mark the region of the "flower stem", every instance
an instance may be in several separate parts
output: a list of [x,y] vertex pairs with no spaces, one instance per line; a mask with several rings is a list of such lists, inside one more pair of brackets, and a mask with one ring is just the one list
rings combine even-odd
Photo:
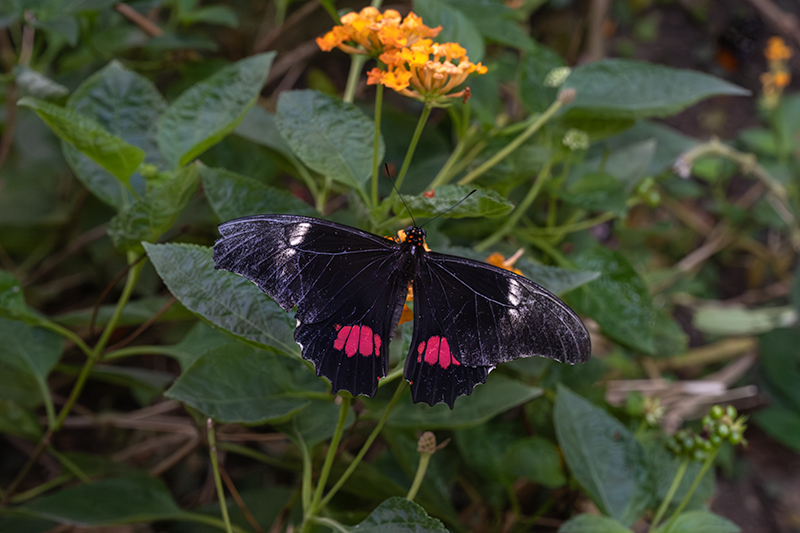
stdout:
[[536,180],[528,192],[525,198],[517,205],[515,209],[507,219],[503,226],[491,235],[476,245],[474,250],[483,251],[503,238],[514,228],[519,220],[537,197],[542,187],[549,177],[552,163],[548,162],[539,173]]
[[399,399],[405,387],[406,381],[401,380],[397,388],[384,413],[362,447],[357,456],[356,456],[337,482],[323,499],[320,503],[320,507],[325,506],[344,484],[360,463],[363,458],[380,432],[394,406]]
[[680,465],[666,496],[656,513],[651,523],[653,529],[655,529],[666,511],[686,472],[690,461],[689,458],[685,458]]
[[426,103],[421,114],[406,154],[401,168],[395,181],[395,188],[399,191],[409,167],[415,150],[422,133],[425,125],[430,115],[432,109],[431,105]]
[[347,103],[351,103],[354,101],[355,91],[364,65],[368,56],[356,54],[351,56],[351,65],[345,90],[343,96],[343,101]]
[[465,185],[470,183],[479,177],[510,154],[520,146],[543,126],[563,105],[560,100],[555,100],[545,112],[540,115],[517,137],[485,162],[458,181],[458,185]]
[[421,453],[417,470],[411,487],[406,497],[406,500],[413,501],[419,491],[431,458],[433,454],[427,453]]
[[374,129],[373,154],[372,190],[372,205],[378,205],[378,190],[379,168],[379,147],[381,136],[381,121],[383,94],[383,84],[378,84],[376,88],[374,111]]
[[701,469],[681,502],[671,517],[662,533],[668,533],[672,528],[675,522],[691,498],[707,472],[712,465],[719,450],[717,447],[709,456],[704,463]]
[[213,474],[222,517],[227,533],[232,533],[230,518],[229,517],[225,495],[219,470],[214,423],[212,419],[208,417],[207,422],[207,433],[209,448],[209,454],[211,462]]
[[322,494],[325,488],[344,429],[346,419],[350,409],[351,398],[342,396],[342,402],[340,408],[339,419],[329,447],[311,504],[308,512],[309,516],[315,516],[320,508],[325,505],[323,501],[321,504]]

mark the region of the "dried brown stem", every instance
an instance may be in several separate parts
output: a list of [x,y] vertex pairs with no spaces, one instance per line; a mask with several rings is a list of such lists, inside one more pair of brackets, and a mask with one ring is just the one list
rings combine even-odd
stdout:
[[152,37],[158,37],[163,35],[163,31],[155,23],[126,4],[120,3],[115,6],[116,10],[126,18],[140,28],[143,32]]

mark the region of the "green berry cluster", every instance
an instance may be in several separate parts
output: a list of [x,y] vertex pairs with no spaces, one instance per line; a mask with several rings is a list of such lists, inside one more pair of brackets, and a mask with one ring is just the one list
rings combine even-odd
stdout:
[[715,404],[710,411],[702,420],[703,428],[700,433],[695,433],[690,430],[682,429],[669,438],[666,444],[667,448],[677,455],[698,461],[703,461],[716,452],[725,440],[736,446],[741,443],[746,444],[743,435],[746,428],[747,417],[738,415],[737,410],[732,406],[723,407]]

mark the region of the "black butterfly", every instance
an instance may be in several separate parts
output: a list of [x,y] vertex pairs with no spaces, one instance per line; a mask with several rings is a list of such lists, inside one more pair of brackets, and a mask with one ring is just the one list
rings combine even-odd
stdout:
[[373,397],[388,366],[388,345],[395,332],[410,284],[413,288],[414,332],[403,375],[411,384],[413,402],[446,403],[452,408],[457,397],[470,394],[476,385],[484,383],[489,372],[499,363],[529,356],[542,356],[569,363],[584,362],[590,357],[590,340],[587,330],[575,313],[554,295],[525,277],[482,262],[426,251],[424,229],[410,225],[405,231],[405,240],[399,242],[326,220],[292,215],[265,215],[240,218],[219,225],[221,237],[214,245],[215,268],[228,270],[250,279],[287,311],[297,305],[295,338],[305,358],[314,363],[317,374],[329,378],[334,392],[341,390]]

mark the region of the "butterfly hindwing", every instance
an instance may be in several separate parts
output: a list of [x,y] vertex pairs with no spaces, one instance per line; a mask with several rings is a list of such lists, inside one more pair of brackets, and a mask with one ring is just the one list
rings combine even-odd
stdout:
[[373,397],[377,388],[378,379],[386,374],[388,363],[388,347],[401,312],[408,281],[398,266],[399,244],[352,228],[313,218],[285,215],[263,215],[234,220],[220,225],[221,237],[214,246],[215,267],[232,271],[250,279],[287,311],[297,305],[295,339],[302,348],[303,357],[314,363],[318,374],[330,380],[334,392],[344,389],[354,395],[365,394]]
[[493,266],[463,258],[428,252],[420,263],[413,281],[415,321],[413,338],[405,369],[405,376],[412,384],[412,394],[415,401],[425,401],[432,405],[443,402],[451,406],[458,396],[471,393],[473,386],[484,382],[489,371],[499,363],[527,356],[543,356],[570,363],[586,361],[590,353],[589,335],[583,324],[574,312],[549,292],[526,278]]

